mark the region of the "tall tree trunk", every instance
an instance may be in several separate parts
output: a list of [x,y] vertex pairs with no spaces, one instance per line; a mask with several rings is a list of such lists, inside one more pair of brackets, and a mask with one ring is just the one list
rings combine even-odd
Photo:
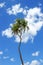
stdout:
[[18,48],[19,53],[20,57],[20,58],[22,65],[24,65],[23,58],[22,60],[22,55],[20,50],[21,42],[21,35],[20,37],[20,42]]

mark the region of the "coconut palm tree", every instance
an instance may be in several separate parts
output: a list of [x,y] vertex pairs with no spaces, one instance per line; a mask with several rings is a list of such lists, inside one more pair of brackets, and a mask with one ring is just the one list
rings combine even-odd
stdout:
[[24,19],[16,19],[16,20],[11,29],[13,30],[11,31],[15,34],[13,35],[18,35],[20,40],[18,48],[19,53],[20,57],[20,58],[22,65],[24,65],[23,59],[22,56],[20,49],[21,44],[22,40],[22,35],[25,31],[27,27],[27,31],[29,28],[27,25],[27,21]]

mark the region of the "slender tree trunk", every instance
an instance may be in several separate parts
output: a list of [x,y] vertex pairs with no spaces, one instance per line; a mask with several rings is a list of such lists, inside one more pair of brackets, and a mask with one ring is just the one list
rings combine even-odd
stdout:
[[20,58],[22,65],[24,65],[23,58],[22,60],[22,55],[20,50],[21,42],[21,35],[20,37],[20,42],[18,48],[19,53],[20,57]]

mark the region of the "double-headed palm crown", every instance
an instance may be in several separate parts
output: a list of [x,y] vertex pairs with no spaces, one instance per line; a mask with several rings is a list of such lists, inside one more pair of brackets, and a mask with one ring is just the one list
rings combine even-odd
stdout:
[[23,30],[25,32],[26,27],[28,30],[29,28],[27,25],[27,21],[24,19],[16,19],[16,21],[14,25],[13,23],[12,30],[14,34],[22,33]]

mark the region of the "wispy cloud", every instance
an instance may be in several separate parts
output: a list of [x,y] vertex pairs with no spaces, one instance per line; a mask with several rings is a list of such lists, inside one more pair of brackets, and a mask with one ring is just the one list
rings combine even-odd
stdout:
[[32,56],[39,56],[39,53],[41,52],[37,51],[33,53],[32,52]]
[[3,59],[3,60],[7,60],[13,62],[15,62],[15,58],[12,56],[11,56],[7,53],[4,52],[9,52],[7,48],[3,51],[1,49],[0,52],[0,60]]
[[16,60],[14,58],[10,58],[10,61],[13,62]]
[[43,59],[40,59],[40,62],[43,63]]
[[0,8],[4,7],[5,6],[5,2],[1,3],[0,4]]
[[42,6],[41,2],[40,4],[39,2],[39,6]]
[[8,56],[3,56],[3,59],[8,59],[10,57]]
[[15,62],[15,58],[14,57],[6,56],[1,57],[4,59],[2,60],[7,60],[13,62]]
[[3,51],[0,51],[0,55],[4,54],[3,53]]

